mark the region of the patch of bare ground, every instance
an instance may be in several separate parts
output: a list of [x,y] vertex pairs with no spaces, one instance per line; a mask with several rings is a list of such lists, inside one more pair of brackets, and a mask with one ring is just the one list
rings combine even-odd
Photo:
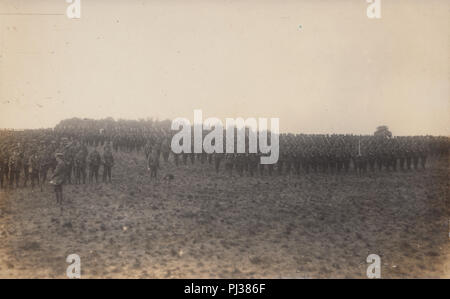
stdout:
[[65,185],[64,192],[66,201],[62,217],[49,186],[43,191],[24,189],[0,193],[0,277],[64,278],[67,266],[66,257],[74,252],[81,257],[82,278],[296,278],[366,278],[367,256],[373,253],[381,257],[382,278],[450,277],[448,160],[431,161],[429,168],[423,171],[370,173],[364,176],[349,174],[340,176],[319,174],[264,177],[226,177],[224,173],[215,174],[212,164],[174,167],[173,162],[162,164],[162,174],[172,173],[176,179],[168,185],[162,182],[151,182],[142,155],[117,153],[112,184],[84,185]]

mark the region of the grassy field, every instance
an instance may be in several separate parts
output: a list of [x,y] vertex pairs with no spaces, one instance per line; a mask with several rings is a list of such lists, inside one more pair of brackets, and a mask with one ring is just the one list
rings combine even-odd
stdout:
[[65,207],[62,217],[55,201],[53,191],[49,186],[42,192],[28,188],[7,192],[0,190],[0,277],[65,278],[67,265],[66,257],[73,252],[81,257],[81,278],[114,278],[118,277],[141,278],[366,278],[367,257],[370,253],[381,256],[381,278],[450,277],[450,255],[449,226],[450,212],[448,159],[430,161],[428,169],[423,171],[370,173],[365,176],[351,174],[338,176],[318,174],[295,176],[253,177],[226,177],[224,173],[216,175],[211,164],[175,167],[172,162],[162,165],[161,174],[172,173],[176,179],[168,185],[164,181],[150,182],[143,155],[117,153],[112,184],[64,185]]

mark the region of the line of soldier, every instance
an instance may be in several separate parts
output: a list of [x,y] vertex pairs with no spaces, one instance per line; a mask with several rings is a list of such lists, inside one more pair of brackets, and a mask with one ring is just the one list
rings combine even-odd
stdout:
[[275,172],[279,174],[320,172],[325,173],[346,173],[352,170],[358,173],[372,172],[385,170],[390,171],[418,169],[425,169],[428,155],[443,156],[448,154],[449,143],[447,138],[439,138],[439,142],[435,142],[437,138],[426,136],[385,138],[376,136],[331,135],[280,134],[280,155],[277,163],[264,165],[259,163],[262,153],[223,153],[219,154],[191,153],[172,154],[176,165],[182,160],[185,166],[189,160],[193,165],[197,159],[203,165],[207,160],[210,165],[214,161],[216,172],[219,172],[221,164],[224,164],[225,171],[231,175],[234,169],[240,176],[247,172],[251,177],[255,174],[263,175],[267,172],[269,176]]
[[88,170],[89,183],[99,182],[99,172],[100,166],[103,166],[103,182],[112,182],[112,169],[114,165],[114,159],[110,143],[104,145],[102,156],[95,147],[90,153],[85,144],[77,141],[71,141],[67,138],[61,138],[60,142],[53,141],[49,142],[44,140],[38,141],[34,138],[29,142],[20,140],[18,143],[16,138],[8,138],[8,142],[0,136],[0,188],[5,189],[11,189],[25,187],[30,183],[32,190],[38,185],[42,191],[43,187],[46,183],[50,172],[54,172],[57,165],[56,153],[61,153],[65,164],[65,183],[72,184],[72,174],[74,175],[74,184],[85,184]]
[[[381,136],[367,135],[363,136],[351,135],[280,134],[280,153],[278,162],[274,165],[263,165],[259,163],[261,153],[227,154],[186,153],[176,154],[172,153],[170,147],[171,137],[174,133],[169,128],[170,122],[139,121],[89,120],[72,119],[63,121],[53,129],[0,132],[0,176],[3,187],[6,178],[10,186],[17,186],[22,171],[25,185],[30,180],[33,188],[39,178],[44,182],[49,169],[54,169],[56,164],[53,153],[62,152],[67,165],[67,181],[71,184],[73,172],[75,184],[86,183],[86,177],[91,182],[98,181],[99,166],[104,165],[104,181],[111,181],[111,172],[114,162],[111,150],[128,152],[133,151],[139,152],[143,149],[151,175],[155,178],[161,156],[167,162],[171,154],[176,165],[193,163],[197,160],[201,163],[214,163],[216,171],[220,171],[222,165],[226,172],[232,174],[234,170],[239,174],[259,175],[272,174],[321,172],[328,173],[344,173],[353,170],[359,173],[370,171],[390,170],[394,171],[426,168],[427,156],[448,155],[449,137],[418,136],[386,138]],[[102,157],[96,149],[88,153],[87,146],[104,147],[107,154]],[[33,154],[39,157],[33,159]]]
[[42,188],[47,178],[48,173],[56,167],[56,162],[53,156],[53,144],[47,144],[43,141],[32,140],[32,146],[18,142],[7,143],[5,142],[0,143],[0,187],[3,188],[19,188],[22,175],[22,186],[25,188],[30,180],[31,187],[39,186]]
[[110,118],[98,120],[73,118],[61,121],[55,128],[54,131],[57,135],[68,137],[75,140],[82,140],[86,145],[95,147],[102,146],[107,142],[111,142],[114,151],[133,152],[141,152],[148,140],[166,137],[170,131],[171,122],[168,120],[161,121],[147,120],[114,120]]
[[[144,148],[149,170],[155,171],[159,166],[159,161],[161,154],[166,162],[171,153],[176,166],[180,165],[180,159],[183,165],[194,164],[196,160],[203,164],[207,162],[214,165],[216,172],[219,172],[222,164],[227,173],[231,175],[235,171],[240,175],[246,173],[251,176],[257,174],[262,175],[275,173],[280,174],[288,174],[293,173],[297,174],[314,172],[329,173],[347,173],[352,170],[360,174],[368,172],[381,171],[414,170],[425,169],[427,160],[430,155],[437,156],[443,156],[448,154],[448,139],[441,139],[438,147],[433,145],[434,138],[420,136],[410,137],[383,138],[372,136],[338,135],[327,135],[281,134],[280,139],[280,154],[277,164],[260,164],[261,153],[216,153],[210,154],[204,153],[185,153],[175,154],[171,151],[166,138],[152,142],[148,141]],[[157,174],[152,172],[152,177]]]
[[86,184],[86,179],[88,179],[88,183],[99,182],[99,170],[102,165],[103,167],[103,182],[112,182],[112,169],[114,165],[114,159],[110,142],[105,142],[103,148],[103,152],[101,155],[95,146],[89,153],[86,143],[78,141],[71,141],[64,136],[61,148],[60,147],[59,152],[63,153],[67,171],[66,178],[66,183],[72,184],[72,172],[74,176],[74,184]]

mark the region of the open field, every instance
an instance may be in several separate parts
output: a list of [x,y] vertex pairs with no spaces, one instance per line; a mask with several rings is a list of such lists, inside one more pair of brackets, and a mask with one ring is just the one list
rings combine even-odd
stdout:
[[55,202],[53,191],[49,186],[42,192],[28,188],[8,192],[0,191],[0,277],[64,278],[68,264],[65,257],[76,252],[81,258],[81,273],[83,278],[295,278],[366,278],[367,256],[373,253],[381,257],[381,278],[450,277],[450,259],[449,224],[450,215],[448,159],[430,161],[428,169],[423,171],[370,173],[362,177],[352,174],[336,176],[319,174],[265,177],[226,177],[223,171],[218,176],[211,165],[192,165],[176,167],[171,163],[162,165],[161,174],[172,173],[176,179],[169,185],[163,182],[150,182],[143,155],[116,153],[112,184],[84,185],[64,185],[65,209],[62,216]]

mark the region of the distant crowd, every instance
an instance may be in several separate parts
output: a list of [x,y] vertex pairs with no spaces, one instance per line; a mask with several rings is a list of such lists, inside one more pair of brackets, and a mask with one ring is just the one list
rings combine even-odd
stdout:
[[354,172],[362,175],[366,172],[419,170],[426,168],[428,156],[448,156],[449,137],[421,136],[394,137],[383,135],[341,135],[279,134],[279,158],[277,163],[264,165],[260,163],[261,153],[249,153],[247,148],[247,153],[186,153],[174,154],[170,149],[171,138],[175,132],[170,131],[170,121],[160,121],[146,120],[134,121],[106,119],[102,120],[76,119],[62,120],[54,129],[43,129],[18,131],[6,130],[0,131],[0,178],[1,188],[10,190],[29,186],[33,189],[38,187],[42,190],[47,183],[57,186],[62,184],[111,183],[114,164],[114,152],[133,152],[145,155],[151,178],[157,178],[160,160],[171,161],[177,166],[197,163],[204,164],[213,164],[217,173],[223,169],[227,174],[255,176],[295,174],[299,175],[314,172],[334,174]]

